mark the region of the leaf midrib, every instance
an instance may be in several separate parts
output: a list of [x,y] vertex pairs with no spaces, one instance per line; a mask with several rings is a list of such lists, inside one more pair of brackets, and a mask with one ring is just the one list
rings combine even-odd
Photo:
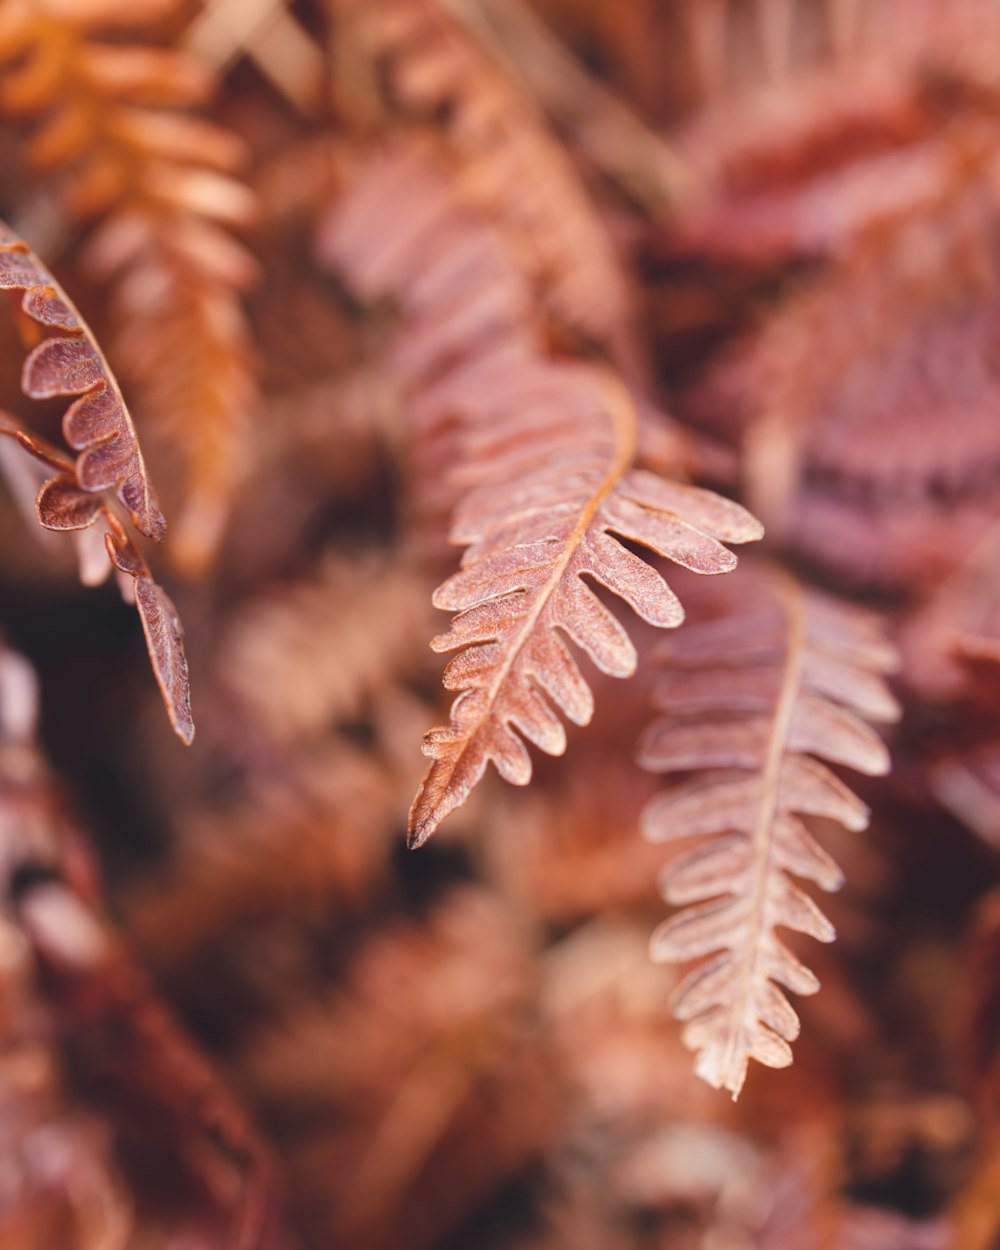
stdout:
[[801,692],[804,668],[806,632],[804,596],[800,588],[782,573],[774,571],[773,578],[776,596],[787,620],[787,641],[785,665],[761,778],[761,801],[750,842],[751,862],[755,867],[750,894],[750,920],[740,967],[737,992],[732,998],[726,1019],[726,1042],[721,1069],[724,1075],[724,1085],[737,1099],[746,1067],[746,1058],[738,1058],[737,1039],[747,1025],[746,1014],[751,989],[758,979],[757,967],[764,928],[768,885],[773,870],[775,818],[778,810],[781,769],[788,750],[793,717]]

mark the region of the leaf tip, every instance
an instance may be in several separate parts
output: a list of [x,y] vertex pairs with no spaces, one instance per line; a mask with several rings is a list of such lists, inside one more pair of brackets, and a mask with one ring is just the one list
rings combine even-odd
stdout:
[[428,780],[433,771],[433,764],[413,801],[409,812],[406,837],[406,845],[408,850],[417,850],[425,844],[437,829],[447,812],[441,812],[440,806],[428,797]]
[[425,844],[436,830],[440,822],[431,817],[415,818],[412,810],[406,836],[406,845],[408,850],[418,850]]
[[[765,536],[766,533],[764,524],[753,514],[748,512],[745,528],[745,536],[740,540],[744,542],[754,542],[761,541]],[[738,1097],[738,1092],[733,1098]]]

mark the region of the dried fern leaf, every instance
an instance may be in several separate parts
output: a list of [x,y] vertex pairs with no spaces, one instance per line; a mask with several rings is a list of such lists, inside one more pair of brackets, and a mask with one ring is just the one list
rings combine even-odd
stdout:
[[163,538],[166,526],[144,463],[133,424],[116,381],[94,337],[65,292],[22,240],[0,221],[0,289],[24,292],[20,307],[38,325],[57,332],[39,342],[24,363],[21,388],[32,399],[78,396],[63,416],[63,433],[67,443],[78,452],[74,468],[75,481],[84,492],[114,491],[140,531],[158,541]]
[[[0,412],[0,435],[14,436],[24,449],[50,467],[63,470],[43,483],[34,502],[38,521],[45,529],[83,535],[103,519],[106,526],[104,546],[113,568],[119,572],[119,587],[125,601],[135,603],[140,616],[151,664],[172,728],[185,744],[191,744],[195,731],[190,702],[189,676],[180,618],[170,598],[153,579],[145,559],[109,506],[108,500],[81,488],[70,461],[43,441],[18,429],[12,419]],[[92,572],[92,559],[88,546],[80,546],[81,580],[86,584],[99,584],[103,579]]]
[[[249,419],[258,401],[253,349],[241,294],[256,278],[256,263],[215,223],[145,223],[125,261],[114,255],[117,232],[127,233],[127,226],[117,217],[91,239],[88,258],[94,270],[113,283],[112,313],[119,328],[112,343],[163,461],[181,484],[170,552],[177,568],[191,576],[202,574],[212,565],[225,534],[232,506],[249,464]],[[214,271],[214,261],[231,255],[235,263],[222,272]],[[169,241],[152,246],[161,232]]]
[[[431,642],[436,651],[460,651],[445,670],[445,686],[458,692],[450,726],[430,731],[423,748],[434,760],[410,812],[410,845],[420,845],[469,794],[491,760],[505,780],[524,785],[532,774],[525,739],[552,755],[565,750],[565,732],[555,708],[578,725],[590,721],[593,697],[564,639],[583,649],[604,672],[623,677],[633,673],[636,655],[626,633],[583,579],[593,577],[655,626],[672,627],[683,619],[681,607],[660,574],[622,544],[624,538],[698,572],[721,573],[735,567],[735,557],[720,543],[755,541],[762,528],[744,509],[718,496],[634,468],[638,425],[634,400],[616,374],[595,366],[554,361],[544,354],[531,291],[497,235],[462,199],[420,150],[385,157],[326,225],[320,243],[322,258],[344,269],[357,292],[371,299],[391,292],[401,303],[405,321],[391,358],[409,396],[410,421],[433,452],[433,491],[454,516],[450,541],[468,548],[461,569],[435,592],[435,606],[458,613],[451,632]],[[399,203],[407,205],[406,219],[388,230]]]
[[625,678],[635,671],[636,654],[627,634],[584,578],[591,578],[621,598],[649,623],[665,629],[681,623],[683,610],[661,574],[622,543],[631,541],[698,573],[719,574],[735,568],[736,558],[720,541],[745,542],[760,538],[759,524],[737,505],[718,496],[632,468],[636,414],[622,384],[591,368],[552,364],[549,380],[557,392],[533,396],[534,377],[522,393],[512,392],[503,422],[480,431],[478,462],[481,480],[457,512],[452,539],[468,545],[461,569],[436,590],[434,606],[457,612],[450,632],[432,641],[435,651],[459,651],[445,670],[445,688],[458,691],[450,726],[430,731],[422,749],[434,759],[410,813],[410,844],[421,845],[450,811],[463,802],[491,761],[505,780],[524,786],[532,775],[526,741],[555,756],[566,749],[566,735],[556,710],[578,725],[589,723],[593,709],[592,693],[565,641],[570,641],[607,674]]
[[398,105],[409,115],[445,124],[446,140],[458,159],[461,186],[477,205],[501,221],[515,243],[522,263],[548,294],[553,311],[567,325],[605,343],[619,341],[626,316],[627,296],[622,276],[602,224],[563,148],[555,139],[527,94],[504,74],[459,21],[435,0],[386,0],[375,6],[363,0],[335,0],[334,8],[352,23],[364,47],[386,63],[387,77]]
[[833,891],[843,883],[841,871],[816,841],[802,817],[826,817],[857,831],[867,826],[868,809],[829,769],[824,760],[876,776],[889,770],[889,753],[866,722],[894,720],[899,712],[882,678],[895,664],[895,654],[872,619],[859,610],[806,591],[782,573],[758,572],[738,580],[719,620],[686,629],[666,655],[670,671],[656,697],[667,713],[648,728],[639,747],[639,762],[650,771],[692,774],[682,784],[655,797],[643,811],[642,830],[651,841],[699,841],[667,866],[660,883],[665,900],[683,908],[654,933],[651,950],[655,960],[697,964],[677,989],[672,1010],[684,1024],[684,1042],[697,1053],[695,1072],[712,1086],[740,1094],[750,1058],[772,1067],[787,1067],[800,1021],[779,986],[806,995],[819,989],[815,976],[781,943],[774,930],[781,925],[829,943],[836,935],[828,920],[788,874]]
[[[187,113],[205,98],[211,80],[186,52],[138,43],[135,29],[182,7],[172,0],[139,13],[115,3],[86,6],[7,4],[0,27],[0,61],[6,69],[0,87],[0,113],[30,129],[24,147],[26,161],[49,178],[64,216],[97,225],[81,253],[84,264],[111,287],[111,315],[118,331],[110,346],[150,433],[157,438],[164,461],[175,463],[179,484],[178,521],[169,540],[172,557],[186,573],[204,571],[217,549],[244,468],[247,416],[255,400],[254,369],[241,293],[256,277],[256,263],[228,228],[248,221],[255,205],[250,191],[232,176],[244,153],[236,135]],[[112,41],[119,27],[129,27],[128,41]]]
[[[960,139],[951,144],[951,168],[931,204],[912,208],[888,233],[876,223],[855,244],[851,253],[768,319],[754,345],[743,380],[752,399],[747,477],[759,507],[774,525],[792,529],[797,546],[839,569],[847,549],[856,565],[860,551],[843,544],[844,526],[832,523],[836,510],[865,513],[856,530],[869,529],[868,547],[880,548],[883,565],[908,563],[929,578],[964,544],[955,538],[956,512],[949,508],[948,542],[933,543],[933,525],[940,525],[941,500],[981,493],[993,502],[983,466],[1000,462],[1000,441],[992,418],[999,384],[989,356],[1000,313],[996,258],[996,206],[988,182],[995,156],[971,161]],[[896,554],[898,532],[914,528],[912,550]],[[813,361],[812,344],[828,344],[821,360]],[[857,309],[855,317],[843,319],[846,307]],[[878,506],[859,506],[874,496]],[[892,513],[889,525],[879,513]]]
[[109,531],[105,537],[109,557],[119,573],[133,580],[133,594],[142,625],[152,666],[172,726],[179,737],[188,745],[193,740],[195,728],[191,712],[188,668],[183,643],[183,629],[174,604],[161,587],[156,584],[142,555],[113,517],[108,517]]
[[352,183],[350,195],[334,203],[320,230],[317,249],[320,263],[341,274],[358,297],[370,301],[392,297],[403,314],[386,363],[405,401],[408,504],[412,528],[430,532],[423,545],[441,547],[454,509],[464,492],[456,477],[464,461],[462,427],[484,411],[489,400],[500,399],[511,379],[523,379],[526,369],[550,365],[540,349],[541,333],[536,323],[536,302],[528,279],[510,255],[501,234],[468,204],[440,163],[420,145],[399,145],[368,164]]
[[[513,388],[524,388],[534,372],[540,394],[546,387],[557,401],[562,377],[544,350],[546,331],[535,292],[503,233],[478,212],[425,145],[398,143],[365,166],[352,181],[348,195],[334,203],[319,232],[319,260],[345,277],[353,291],[366,300],[393,298],[403,316],[378,372],[382,392],[394,394],[392,407],[406,411],[402,443],[408,497],[404,508],[414,543],[436,554],[444,546],[451,514],[469,486],[462,466],[478,454],[471,427],[504,418]],[[692,463],[691,447],[638,399],[641,410],[636,460],[648,468],[686,468]]]
[[432,612],[427,602],[428,582],[409,561],[387,561],[367,552],[355,560],[328,554],[306,579],[276,583],[257,596],[240,602],[223,630],[218,649],[218,665],[223,682],[274,743],[285,746],[316,738],[334,725],[359,716],[371,695],[423,661]]
[[[59,332],[41,340],[25,360],[21,387],[30,399],[77,396],[62,418],[64,439],[78,453],[74,459],[46,440],[22,430],[14,418],[0,411],[0,435],[14,438],[29,454],[55,474],[42,482],[35,499],[35,514],[46,530],[79,534],[104,520],[109,530],[104,539],[111,564],[124,576],[123,597],[137,604],[153,669],[172,727],[185,743],[192,742],[194,731],[182,627],[172,601],[153,579],[145,559],[114,512],[114,498],[124,504],[137,530],[159,541],[167,528],[144,464],[136,433],[116,380],[92,334],[66,294],[22,240],[0,222],[0,288],[24,293],[20,303],[24,312],[41,326]],[[85,583],[101,580],[89,574],[84,551],[81,547],[81,570]]]

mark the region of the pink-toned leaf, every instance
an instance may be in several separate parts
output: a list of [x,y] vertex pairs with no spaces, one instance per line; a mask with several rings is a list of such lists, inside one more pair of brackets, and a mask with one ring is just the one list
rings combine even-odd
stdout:
[[578,723],[589,721],[593,703],[562,639],[567,638],[606,674],[626,678],[635,670],[635,650],[623,626],[601,601],[589,581],[601,583],[652,625],[669,629],[682,621],[683,610],[661,574],[622,544],[626,540],[650,547],[678,563],[702,573],[726,572],[736,559],[714,536],[665,508],[689,506],[730,532],[759,537],[759,526],[737,505],[712,498],[706,503],[696,488],[656,491],[652,474],[625,480],[635,433],[634,409],[624,389],[607,376],[582,367],[551,364],[531,375],[532,388],[544,378],[551,397],[541,420],[520,402],[501,421],[475,427],[484,485],[465,497],[454,532],[470,545],[460,569],[435,592],[434,605],[457,612],[451,631],[432,642],[436,650],[464,649],[447,670],[447,687],[459,690],[449,727],[428,734],[423,751],[434,759],[410,812],[410,845],[421,845],[448,813],[461,804],[492,761],[505,779],[523,785],[531,778],[531,761],[517,735],[549,754],[562,754],[566,741],[556,709]]
[[691,627],[677,641],[678,671],[668,673],[655,697],[664,714],[646,730],[639,750],[640,762],[649,769],[696,774],[683,785],[653,798],[643,813],[643,833],[654,841],[705,839],[669,865],[660,879],[664,898],[683,909],[659,927],[652,939],[652,957],[673,962],[701,961],[683,982],[674,1001],[674,1016],[685,1021],[684,1042],[697,1052],[695,1071],[711,1084],[739,1095],[751,1058],[772,1067],[788,1066],[800,1021],[779,986],[800,993],[814,993],[819,984],[774,935],[783,926],[827,943],[836,937],[832,925],[788,874],[811,880],[827,891],[840,888],[843,874],[810,833],[803,817],[821,816],[860,830],[867,822],[867,808],[820,760],[878,775],[889,767],[886,747],[860,716],[890,713],[894,705],[882,676],[896,664],[894,653],[869,616],[804,592],[783,574],[750,570],[736,577],[715,605],[715,619]]
[[133,580],[135,600],[140,616],[151,662],[171,724],[179,737],[188,745],[193,740],[195,728],[191,712],[188,668],[183,643],[183,630],[177,612],[167,593],[153,581],[142,555],[117,523],[112,523],[111,530],[106,536],[107,553],[116,569]]
[[61,531],[74,531],[84,529],[93,524],[101,513],[103,506],[99,498],[80,489],[74,477],[60,476],[49,479],[41,488],[36,499],[36,511],[40,524],[47,529]]
[[30,398],[41,399],[63,396],[82,396],[67,412],[63,430],[71,446],[82,454],[77,459],[77,479],[82,489],[92,491],[114,490],[141,532],[160,541],[166,526],[141,454],[134,426],[117,384],[88,327],[66,294],[33,254],[5,225],[0,228],[0,287],[24,292],[21,305],[26,314],[44,327],[62,332],[39,343],[27,357],[22,373],[22,389]]

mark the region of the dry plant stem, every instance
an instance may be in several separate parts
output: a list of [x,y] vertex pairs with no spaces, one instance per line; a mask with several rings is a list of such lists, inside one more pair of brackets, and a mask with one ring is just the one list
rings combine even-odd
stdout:
[[584,68],[529,7],[520,0],[441,0],[443,6],[459,20],[513,79],[521,81],[588,159],[625,193],[640,210],[655,220],[668,216],[698,190],[698,179],[689,165],[624,102]]
[[805,616],[803,595],[798,585],[790,577],[775,573],[776,596],[788,621],[788,648],[781,688],[761,781],[762,797],[759,816],[751,838],[751,857],[755,866],[751,897],[751,927],[744,947],[737,991],[731,1003],[727,1028],[728,1044],[721,1064],[725,1073],[724,1086],[730,1090],[734,1102],[738,1098],[746,1072],[746,1061],[737,1051],[737,1044],[741,1039],[741,1022],[748,1017],[751,991],[757,973],[756,964],[761,952],[768,884],[773,871],[774,839],[782,763],[788,750],[791,725],[801,690],[805,650]]

